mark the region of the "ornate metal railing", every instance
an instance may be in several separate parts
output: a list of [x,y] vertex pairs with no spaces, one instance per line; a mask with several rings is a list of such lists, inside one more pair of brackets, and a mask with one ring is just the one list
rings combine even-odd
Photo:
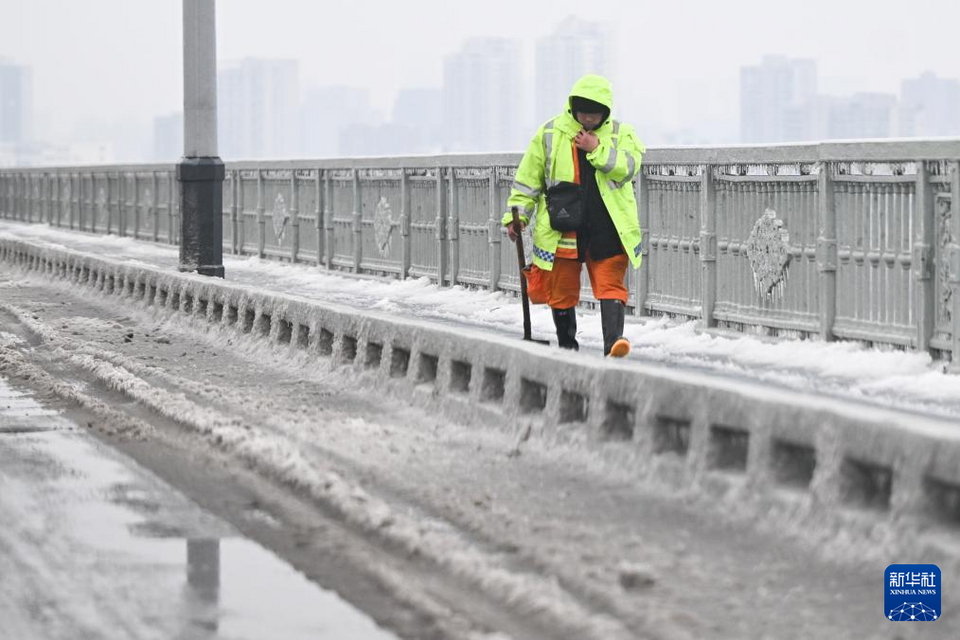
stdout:
[[[960,364],[960,219],[951,208],[960,190],[960,139],[720,148],[651,149],[635,182],[644,234],[644,268],[630,274],[630,306],[640,314],[670,314],[700,319],[703,325],[771,335],[852,339],[925,350]],[[516,153],[308,161],[228,163],[224,188],[224,247],[227,252],[317,264],[328,269],[430,279],[441,284],[518,290],[514,251],[499,224],[519,157]],[[177,184],[171,164],[0,170],[0,211],[3,217],[96,233],[109,233],[176,244],[179,228]]]

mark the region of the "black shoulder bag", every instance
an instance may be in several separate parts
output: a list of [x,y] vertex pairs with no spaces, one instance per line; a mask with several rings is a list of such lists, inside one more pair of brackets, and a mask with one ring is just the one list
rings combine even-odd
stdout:
[[584,218],[582,208],[582,191],[579,178],[579,158],[575,144],[572,149],[575,174],[575,182],[561,182],[547,189],[545,196],[551,227],[557,231],[563,232],[574,231],[580,228]]
[[557,231],[563,232],[574,231],[581,227],[583,221],[581,185],[571,182],[561,182],[546,191],[546,201],[551,227]]

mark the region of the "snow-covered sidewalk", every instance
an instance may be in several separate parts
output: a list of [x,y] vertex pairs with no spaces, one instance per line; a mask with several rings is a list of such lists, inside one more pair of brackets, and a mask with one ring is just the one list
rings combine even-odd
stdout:
[[[868,349],[854,343],[789,340],[771,341],[748,336],[730,338],[698,332],[695,322],[676,322],[663,318],[628,318],[625,333],[634,345],[629,361],[711,372],[728,377],[912,411],[960,418],[960,377],[943,373],[929,355],[889,349]],[[293,294],[312,299],[470,327],[517,338],[523,334],[519,300],[508,294],[455,287],[440,287],[423,278],[403,281],[363,278],[306,265],[298,265],[226,255],[224,261],[228,281],[244,285]],[[112,236],[98,236],[44,226],[0,221],[0,235],[44,243],[162,269],[176,269],[179,248]],[[601,357],[600,320],[597,312],[580,310],[578,338],[584,350],[583,357]],[[533,332],[540,337],[552,337],[553,327],[549,310],[544,306],[532,307]]]

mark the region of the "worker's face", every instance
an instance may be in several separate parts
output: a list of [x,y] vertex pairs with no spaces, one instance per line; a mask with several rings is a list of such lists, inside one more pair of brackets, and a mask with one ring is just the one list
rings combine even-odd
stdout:
[[595,114],[580,112],[575,113],[577,121],[586,129],[590,130],[598,126],[601,122],[603,117],[603,113],[595,113]]

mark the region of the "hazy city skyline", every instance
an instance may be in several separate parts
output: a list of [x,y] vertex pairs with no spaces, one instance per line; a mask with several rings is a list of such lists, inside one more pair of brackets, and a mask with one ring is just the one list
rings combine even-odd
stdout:
[[[507,38],[519,42],[520,119],[527,126],[553,114],[525,115],[534,110],[536,42],[554,33],[562,22],[599,22],[611,31],[615,89],[615,114],[636,124],[644,141],[651,145],[703,140],[732,143],[740,138],[740,67],[758,64],[768,54],[816,61],[819,94],[850,98],[859,93],[900,95],[901,82],[930,71],[942,78],[960,78],[960,59],[951,49],[953,26],[960,22],[960,5],[929,0],[913,3],[917,15],[937,16],[936,20],[900,20],[874,3],[813,1],[785,10],[765,2],[743,1],[733,6],[702,2],[682,4],[609,2],[602,11],[582,12],[582,4],[560,0],[546,14],[540,4],[491,1],[480,8],[454,7],[435,1],[320,6],[312,3],[277,0],[267,9],[251,0],[218,3],[218,56],[221,68],[248,58],[298,61],[300,102],[319,87],[344,86],[367,92],[371,109],[389,122],[397,96],[406,89],[437,90],[443,86],[445,60],[460,51],[471,38]],[[181,7],[178,1],[132,3],[110,0],[79,4],[60,0],[38,0],[28,3],[3,1],[3,14],[14,18],[0,23],[0,58],[30,68],[33,88],[31,122],[35,139],[54,144],[72,140],[91,142],[96,131],[119,130],[152,143],[155,117],[169,117],[182,109]],[[523,129],[513,147],[520,150],[531,133]],[[518,98],[502,96],[502,109],[512,110]]]

